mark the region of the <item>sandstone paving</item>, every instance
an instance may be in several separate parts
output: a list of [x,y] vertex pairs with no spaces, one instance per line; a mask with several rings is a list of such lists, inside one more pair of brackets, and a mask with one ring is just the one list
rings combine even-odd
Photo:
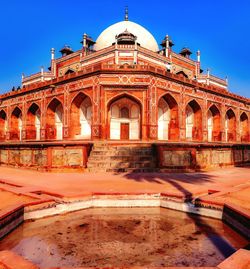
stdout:
[[25,203],[29,203],[35,201],[36,199],[23,195],[19,195],[6,191],[0,190],[0,211],[4,208],[13,206],[17,204]]
[[[204,196],[211,201],[216,201],[225,202],[230,201],[238,205],[242,205],[249,210],[250,198],[250,167],[242,168],[238,167],[222,169],[213,171],[192,173],[98,173],[54,173],[42,172],[4,167],[0,167],[0,182],[4,182],[10,184],[19,186],[11,188],[19,191],[20,194],[38,193],[39,192],[51,195],[64,197],[77,196],[81,196],[93,194],[122,194],[165,193],[188,196],[195,198]],[[216,196],[212,195],[207,195],[210,190],[217,193]],[[5,199],[0,196],[0,201]],[[16,197],[12,194],[8,194],[11,196]]]

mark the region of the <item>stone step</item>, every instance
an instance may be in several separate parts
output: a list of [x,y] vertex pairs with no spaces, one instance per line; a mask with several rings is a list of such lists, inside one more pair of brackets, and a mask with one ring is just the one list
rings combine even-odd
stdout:
[[121,156],[138,155],[144,155],[153,156],[151,155],[155,153],[151,151],[131,151],[125,150],[127,151],[122,150],[112,151],[108,151],[92,150],[90,154],[91,155],[109,156]]
[[160,172],[160,169],[156,168],[111,168],[107,169],[103,168],[87,168],[86,171],[89,172],[94,173],[105,172],[122,173],[128,173],[126,172],[133,173],[149,173]]
[[90,155],[88,159],[88,162],[97,161],[103,161],[104,157],[106,162],[110,161],[108,162],[113,161],[149,161],[155,161],[156,157],[155,157],[151,155],[116,155],[118,156],[110,155],[106,155],[105,157],[102,155]]
[[125,150],[132,151],[152,151],[152,147],[138,147],[122,146],[95,146],[94,144],[93,149],[94,150],[105,151],[109,150],[112,151],[123,150],[127,151]]
[[150,161],[138,162],[108,162],[102,161],[104,162],[96,161],[97,162],[92,161],[90,162],[88,162],[87,167],[90,168],[95,168],[93,167],[100,168],[143,168],[147,167],[150,168],[154,168],[155,166],[155,162]]
[[88,159],[87,167],[87,171],[92,172],[125,172],[129,171],[146,172],[159,171],[159,169],[156,169],[156,155],[154,150],[152,146],[146,145],[132,145],[128,144],[124,145],[112,145],[104,143],[95,143]]

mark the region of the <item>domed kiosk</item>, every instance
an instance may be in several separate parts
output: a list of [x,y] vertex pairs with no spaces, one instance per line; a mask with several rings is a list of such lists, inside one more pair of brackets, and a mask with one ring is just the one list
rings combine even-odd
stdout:
[[116,42],[116,37],[122,33],[126,32],[130,33],[136,37],[136,42],[141,45],[140,46],[155,52],[158,52],[159,50],[158,44],[153,36],[150,32],[140,25],[136,23],[130,21],[129,22],[128,17],[126,13],[125,20],[114,24],[105,29],[99,36],[93,49],[97,51],[103,49],[110,46],[114,43]]

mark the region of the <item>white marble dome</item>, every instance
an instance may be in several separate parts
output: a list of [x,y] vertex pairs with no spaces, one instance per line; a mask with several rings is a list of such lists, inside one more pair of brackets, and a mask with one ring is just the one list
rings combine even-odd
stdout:
[[118,35],[122,33],[126,30],[131,33],[137,37],[137,43],[138,43],[143,47],[155,52],[159,51],[159,48],[157,43],[155,39],[151,33],[143,27],[136,23],[129,21],[125,20],[114,24],[105,29],[99,36],[96,41],[94,48],[97,51],[110,46],[114,43],[116,42],[116,35]]

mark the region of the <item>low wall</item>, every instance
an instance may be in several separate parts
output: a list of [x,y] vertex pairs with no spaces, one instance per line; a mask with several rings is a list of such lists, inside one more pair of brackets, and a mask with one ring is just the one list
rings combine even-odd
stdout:
[[[49,171],[54,170],[83,170],[87,166],[88,157],[92,147],[92,143],[73,142],[64,141],[56,142],[37,142],[29,143],[25,142],[17,143],[0,143],[0,165],[20,167]],[[250,164],[250,144],[218,144],[206,143],[202,144],[198,143],[180,143],[169,142],[165,143],[160,143],[152,144],[156,149],[157,159],[156,168],[172,171],[182,171],[206,169],[228,166],[234,166]],[[126,145],[126,142],[119,141],[115,143]],[[138,147],[143,143],[134,142]],[[109,142],[114,146],[114,142]],[[129,145],[133,144],[132,140]],[[146,144],[152,145],[151,143]]]
[[168,143],[163,144],[156,144],[156,148],[158,157],[159,168],[163,168],[171,170],[187,170],[189,169],[196,170],[214,168],[229,166],[237,166],[250,164],[250,145],[236,144],[238,145],[222,144],[198,144],[192,143],[194,144]]
[[70,169],[84,169],[87,163],[88,157],[91,147],[91,145],[87,143],[86,144],[67,143],[47,143],[31,143],[9,144],[5,143],[0,145],[0,164],[2,165],[19,167],[30,168],[48,171],[56,169],[61,169],[65,170]]
[[18,226],[24,221],[24,207],[22,206],[17,206],[19,207],[14,207],[5,209],[5,211],[1,211],[0,216],[0,239],[2,238],[13,230]]
[[223,209],[223,213],[222,218],[224,222],[225,222],[231,226],[236,230],[242,234],[248,239],[250,240],[250,218],[249,211],[234,205],[225,204],[224,208]]

